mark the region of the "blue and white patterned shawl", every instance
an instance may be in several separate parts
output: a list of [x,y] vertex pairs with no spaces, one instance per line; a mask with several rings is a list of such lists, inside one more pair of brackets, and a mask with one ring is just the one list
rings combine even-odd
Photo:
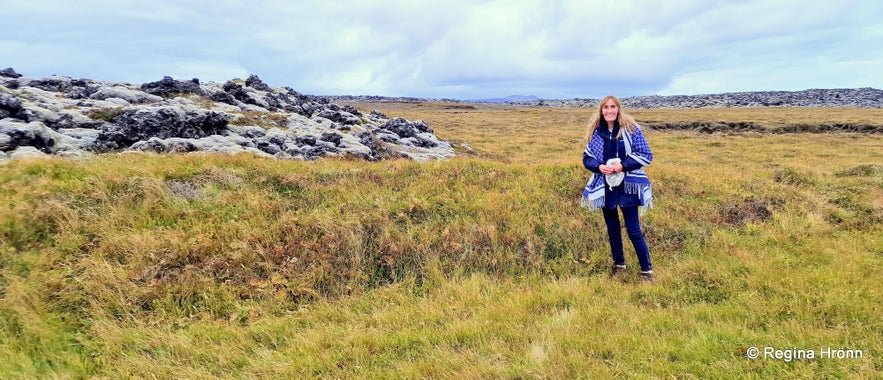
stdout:
[[[642,214],[648,208],[652,208],[652,188],[648,177],[642,167],[638,169],[626,172],[624,181],[625,185],[624,191],[629,194],[637,194],[642,206]],[[631,157],[645,167],[652,162],[653,155],[639,126],[635,124],[635,131],[631,135],[626,128],[622,128],[626,157]],[[593,210],[604,207],[605,201],[605,184],[604,175],[593,173],[584,189],[580,202],[581,206]],[[598,134],[593,134],[583,153],[602,161],[604,141]]]

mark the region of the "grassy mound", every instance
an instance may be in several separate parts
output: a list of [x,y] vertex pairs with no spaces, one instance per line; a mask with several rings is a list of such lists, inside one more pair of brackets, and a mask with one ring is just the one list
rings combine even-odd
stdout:
[[[683,132],[647,131],[656,159],[647,170],[653,181],[656,207],[642,219],[659,280],[652,286],[639,285],[630,246],[626,254],[632,273],[622,281],[608,279],[609,256],[601,216],[578,208],[578,196],[589,174],[580,166],[582,115],[572,110],[412,110],[408,118],[427,119],[443,138],[470,142],[474,155],[426,164],[404,161],[370,163],[341,159],[312,162],[274,161],[247,156],[123,154],[80,161],[49,159],[7,162],[0,170],[0,377],[274,377],[674,377],[686,374],[711,377],[863,377],[883,371],[879,274],[883,268],[883,172],[883,138],[875,135],[700,135]],[[816,359],[746,359],[749,347],[816,350]],[[822,347],[863,350],[863,357],[842,360],[817,358]]]

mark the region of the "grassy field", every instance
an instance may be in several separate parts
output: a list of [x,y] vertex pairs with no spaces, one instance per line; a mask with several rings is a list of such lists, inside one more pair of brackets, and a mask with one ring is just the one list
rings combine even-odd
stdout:
[[[654,183],[655,207],[642,218],[658,280],[652,285],[639,284],[631,246],[626,251],[631,274],[621,281],[607,278],[610,261],[601,215],[578,208],[578,197],[589,175],[580,162],[589,110],[480,108],[468,109],[436,104],[367,104],[358,108],[427,121],[441,138],[454,141],[460,157],[442,162],[323,160],[316,162],[275,161],[248,156],[119,154],[78,161],[57,158],[5,162],[0,173],[0,378],[820,378],[880,378],[883,362],[883,136],[858,134],[645,132],[656,157],[647,171]],[[883,119],[877,110],[773,109],[634,112],[639,121],[748,120],[775,126],[778,119],[831,124],[850,116],[878,126]],[[762,350],[760,359],[745,356],[753,346]],[[765,348],[779,350],[779,358],[764,356]],[[836,357],[821,357],[829,347]]]

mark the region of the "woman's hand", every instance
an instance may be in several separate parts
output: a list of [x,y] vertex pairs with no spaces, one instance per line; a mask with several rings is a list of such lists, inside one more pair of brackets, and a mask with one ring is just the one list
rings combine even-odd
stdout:
[[602,174],[607,175],[616,173],[621,172],[623,168],[621,164],[622,163],[615,163],[611,165],[599,165],[599,170]]

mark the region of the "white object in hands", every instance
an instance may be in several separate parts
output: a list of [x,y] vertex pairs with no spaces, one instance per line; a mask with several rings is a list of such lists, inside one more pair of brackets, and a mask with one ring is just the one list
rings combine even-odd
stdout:
[[[605,179],[608,186],[611,190],[615,187],[621,184],[625,176],[624,172],[616,172],[618,173],[607,174]],[[621,160],[618,158],[610,158],[605,164],[609,166],[617,163],[621,163]]]

